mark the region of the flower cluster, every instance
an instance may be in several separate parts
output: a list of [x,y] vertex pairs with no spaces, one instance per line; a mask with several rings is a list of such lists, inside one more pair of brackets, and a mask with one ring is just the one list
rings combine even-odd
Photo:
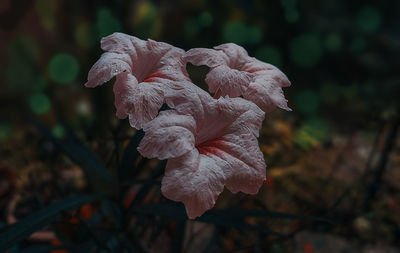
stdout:
[[[273,66],[248,56],[247,52],[241,47],[232,43],[223,44],[212,49],[196,48],[186,52],[166,43],[149,40],[145,41],[122,33],[116,33],[101,39],[101,48],[106,51],[90,70],[86,87],[95,87],[104,83],[116,76],[114,87],[116,113],[119,118],[128,118],[132,127],[144,130],[145,135],[137,149],[143,156],[149,158],[168,159],[161,187],[163,195],[171,200],[183,202],[189,218],[195,218],[214,206],[216,199],[226,186],[233,193],[242,192],[255,195],[266,178],[266,165],[258,144],[257,138],[266,112],[270,112],[277,107],[289,110],[281,88],[291,85],[289,80],[280,70]],[[186,62],[196,65],[206,65],[211,68],[205,79],[213,96],[192,83],[186,70]],[[170,109],[158,112],[163,104],[167,104]]]

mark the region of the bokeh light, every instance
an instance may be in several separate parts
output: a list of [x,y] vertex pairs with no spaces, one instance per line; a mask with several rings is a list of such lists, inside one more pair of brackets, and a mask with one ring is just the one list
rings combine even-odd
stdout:
[[64,137],[65,133],[65,128],[61,125],[57,125],[52,128],[52,133],[54,137],[55,135],[55,137],[60,139]]
[[135,35],[140,37],[144,39],[151,38],[155,39],[159,37],[161,31],[162,25],[159,12],[157,6],[152,3],[153,2],[147,1],[143,1],[137,6],[136,15],[134,15],[133,23],[133,27],[135,31]]
[[121,32],[122,30],[122,26],[120,22],[112,13],[110,9],[106,8],[99,8],[97,12],[97,19],[96,26],[98,34],[99,39],[115,32]]
[[248,26],[244,23],[240,21],[233,21],[226,23],[223,29],[223,37],[224,41],[229,42],[238,43],[236,44],[243,45],[249,44],[251,45],[256,44],[260,42],[262,38],[262,33],[260,29],[258,27]]
[[281,0],[281,3],[285,11],[285,18],[288,23],[292,23],[296,22],[299,18],[299,14],[296,6],[297,4],[297,0]]
[[319,61],[322,55],[323,51],[320,39],[316,35],[312,34],[302,34],[292,40],[289,45],[289,54],[292,62],[301,67],[307,68],[315,66]]
[[198,21],[199,25],[203,27],[207,27],[211,25],[213,21],[213,18],[210,12],[204,11],[206,12],[202,12],[198,17]]
[[362,8],[361,8],[357,14],[356,19],[356,21],[358,28],[364,32],[371,33],[369,32],[374,32],[379,28],[381,21],[381,17],[380,13],[377,8],[370,6],[366,6]]
[[47,95],[46,95],[43,93],[35,93],[31,95],[30,95],[28,99],[28,102],[32,111],[37,114],[40,115],[47,113],[50,109],[51,108],[51,104],[50,100]]
[[89,48],[93,46],[96,42],[95,30],[94,26],[86,22],[81,22],[83,23],[78,24],[75,30],[75,39],[78,45],[82,48],[88,49]]
[[37,0],[35,4],[35,8],[38,15],[40,19],[42,26],[46,29],[50,29],[54,28],[56,21],[56,13],[57,9],[58,1],[52,0]]
[[55,55],[51,58],[51,59],[48,66],[48,71],[51,79],[56,82],[60,84],[68,84],[74,81],[76,78],[79,71],[79,64],[76,58],[73,56],[69,54],[65,53],[60,53]]

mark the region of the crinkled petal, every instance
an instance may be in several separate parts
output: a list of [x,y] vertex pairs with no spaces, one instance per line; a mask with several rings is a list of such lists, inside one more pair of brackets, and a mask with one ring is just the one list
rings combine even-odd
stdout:
[[220,89],[220,95],[223,96],[237,97],[243,94],[250,82],[252,78],[250,73],[234,69],[232,69],[225,65],[222,65],[212,69],[207,75],[205,80],[209,87],[210,92],[214,93]]
[[231,133],[235,131],[239,132],[244,131],[251,133],[258,138],[260,129],[261,129],[265,114],[257,105],[250,101],[246,100],[242,98],[224,98],[222,97],[218,99],[218,104],[219,110],[224,111],[225,113],[229,112],[234,119],[230,125],[226,133]]
[[201,215],[207,210],[213,207],[218,196],[222,191],[224,187],[225,177],[221,168],[217,165],[213,159],[198,153],[197,149],[194,149],[181,157],[173,158],[168,160],[164,176],[162,180],[161,190],[164,196],[175,201],[180,201],[184,203],[188,217],[193,219]]
[[245,93],[244,92],[243,97],[253,102],[259,106],[262,110],[266,112],[270,112],[277,107],[290,111],[292,110],[287,106],[287,101],[284,96],[282,89],[279,85],[276,80],[272,79],[263,78],[259,78],[252,82],[249,86]]
[[147,51],[146,41],[133,36],[117,32],[112,34],[101,39],[101,48],[105,51],[117,53],[124,53],[129,55],[133,59],[137,61],[138,53]]
[[[183,58],[185,51],[163,42],[158,42],[150,39],[146,41],[123,33],[114,33],[101,39],[101,46],[103,50],[116,53],[126,54],[131,58],[132,72],[140,82],[152,76],[158,76],[162,78],[184,81],[182,80],[188,80],[187,74],[184,68]],[[159,70],[164,67],[165,67],[164,72]]]
[[115,94],[115,103],[117,110],[117,117],[122,118],[129,117],[130,123],[133,127],[140,129],[143,125],[157,116],[159,110],[164,102],[163,91],[167,87],[161,87],[175,81],[186,81],[190,80],[184,66],[183,60],[184,50],[172,46],[166,43],[149,40],[145,41],[122,33],[115,33],[106,37],[101,40],[101,48],[109,52],[104,53],[92,68],[89,73],[89,77],[86,86],[90,87],[94,87],[110,80],[112,77],[117,76],[117,81],[114,88]]
[[101,58],[93,65],[89,72],[88,77],[88,82],[84,85],[87,87],[95,87],[103,84],[108,81],[115,76],[125,71],[131,71],[131,60],[129,56],[125,54],[113,53],[107,52],[102,54]]
[[218,46],[215,46],[214,49],[219,50],[221,50],[227,57],[229,61],[228,60],[228,65],[232,67],[237,66],[235,67],[239,67],[247,61],[248,55],[247,51],[242,47],[236,44],[232,43],[226,43]]
[[213,159],[222,169],[226,178],[225,184],[230,191],[234,193],[241,191],[248,194],[256,194],[266,178],[265,162],[262,154],[259,148],[257,139],[253,134],[246,132],[248,133],[234,133],[225,135],[221,137],[202,144],[198,149],[200,153]]
[[116,114],[118,118],[122,119],[126,118],[132,109],[132,99],[139,88],[139,85],[136,78],[132,75],[128,73],[123,73],[117,76],[116,81],[113,87],[115,104],[116,110]]
[[276,67],[270,64],[263,62],[260,61],[254,58],[249,58],[249,60],[243,67],[243,71],[245,71],[253,74],[255,79],[256,78],[262,78],[271,79],[275,80],[278,86],[283,87],[287,87],[291,85],[290,81],[284,73]]
[[146,133],[137,150],[144,156],[150,158],[166,159],[180,156],[194,149],[195,139],[194,135],[195,131],[195,122],[192,116],[178,114],[175,110],[168,110],[160,113],[159,116],[147,124],[143,128]]
[[[165,175],[162,182],[162,192],[167,198],[184,203],[189,217],[194,218],[202,214],[213,206],[224,185],[233,192],[256,193],[265,179],[265,165],[263,156],[258,146],[257,138],[265,114],[256,104],[241,98],[224,98],[214,99],[208,93],[191,83],[182,82],[171,84],[165,92],[165,97],[168,104],[173,109],[163,112],[154,120],[148,123],[143,130],[147,133],[140,146],[139,151],[150,157],[169,158]],[[161,148],[153,147],[161,145]]]
[[141,129],[143,125],[155,118],[164,102],[164,96],[162,87],[157,83],[144,83],[137,84],[136,78],[130,74],[125,74],[117,77],[117,81],[114,85],[115,103],[117,110],[117,117],[122,118],[129,117],[129,121],[131,126],[137,129]]
[[201,122],[205,120],[207,116],[205,112],[209,107],[208,112],[216,105],[216,100],[212,98],[209,94],[197,86],[190,82],[175,82],[170,84],[164,92],[165,100],[169,107],[174,109],[183,114],[191,115],[195,118],[197,122]]
[[245,193],[252,194],[256,194],[266,177],[265,163],[262,152],[260,151],[257,139],[263,122],[265,113],[253,103],[241,98],[227,99],[221,97],[218,101],[222,110],[236,112],[235,120],[225,128],[220,137],[204,143],[201,146],[202,149],[208,151],[209,155],[227,162],[227,165],[223,167],[226,178],[226,185],[228,189],[234,193],[241,191]]
[[228,59],[227,59],[226,55],[219,51],[211,49],[203,48],[195,48],[188,51],[187,51],[184,58],[185,58],[186,62],[189,62],[196,66],[205,65],[209,67],[215,67],[224,64],[226,64]]

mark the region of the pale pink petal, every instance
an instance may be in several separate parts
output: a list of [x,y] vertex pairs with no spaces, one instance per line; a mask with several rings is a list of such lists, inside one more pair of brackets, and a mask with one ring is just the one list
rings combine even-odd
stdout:
[[206,107],[211,107],[215,105],[216,101],[206,92],[197,86],[190,82],[173,82],[175,83],[170,83],[169,87],[164,92],[165,100],[168,106],[176,110],[181,113],[193,116],[197,122],[201,122],[205,120],[207,116],[205,112]]
[[[205,80],[209,87],[210,92],[215,93],[214,97],[218,98],[222,96],[237,97],[242,96],[247,99],[254,102],[258,105],[266,112],[272,111],[276,106],[288,110],[287,101],[284,97],[281,87],[285,87],[290,86],[290,82],[284,73],[274,66],[270,64],[262,62],[253,57],[249,57],[245,49],[233,43],[227,43],[214,47],[215,50],[202,48],[189,50],[185,58],[196,65],[204,64],[210,66],[210,71],[207,75]],[[213,58],[219,59],[217,62]],[[260,86],[262,90],[257,90]]]
[[196,66],[205,65],[209,67],[215,67],[221,65],[226,64],[227,60],[227,59],[226,55],[219,51],[211,49],[203,48],[194,48],[186,52],[185,57],[186,62],[189,62]]
[[259,106],[262,110],[266,112],[270,112],[277,107],[290,111],[292,110],[287,106],[287,101],[284,96],[282,89],[279,85],[276,80],[272,79],[263,78],[259,78],[252,82],[249,86],[245,93],[244,92],[243,97],[253,102]]
[[110,80],[112,77],[117,76],[117,80],[114,87],[115,97],[115,103],[117,110],[117,117],[122,118],[129,117],[131,126],[140,129],[143,125],[157,116],[159,110],[164,102],[164,94],[163,90],[167,89],[168,84],[172,82],[191,81],[186,71],[183,57],[185,51],[163,42],[158,42],[150,39],[146,41],[132,36],[121,33],[114,33],[100,40],[102,49],[106,51],[90,70],[86,86],[93,87],[100,85]]
[[241,68],[241,67],[246,61],[248,57],[247,51],[242,47],[236,44],[232,43],[227,43],[216,46],[215,45],[214,49],[220,50],[227,56],[228,60],[228,65],[233,68]]
[[147,50],[146,41],[133,36],[117,32],[101,39],[101,48],[105,51],[119,53],[124,53],[130,55],[131,58],[135,60],[139,57],[137,52],[144,52]]
[[124,74],[117,76],[117,80],[114,85],[115,103],[117,110],[117,116],[122,119],[128,116],[129,120],[131,126],[137,129],[141,129],[143,125],[157,116],[159,110],[164,102],[163,88],[157,83],[137,84],[136,78],[130,74],[124,73]]
[[217,167],[221,168],[226,178],[225,183],[228,189],[235,193],[241,191],[245,193],[254,194],[257,192],[265,179],[265,164],[263,156],[259,148],[257,140],[265,114],[258,106],[253,103],[241,98],[224,98],[222,97],[217,100],[205,95],[203,90],[197,87],[188,85],[182,83],[173,85],[171,91],[166,92],[166,101],[170,102],[170,106],[177,109],[180,113],[192,115],[196,122],[195,147],[202,155],[212,159]]
[[162,184],[161,189],[164,196],[175,201],[182,201],[185,205],[187,214],[190,219],[193,219],[201,215],[207,210],[213,207],[218,196],[222,191],[224,187],[225,176],[223,172],[213,159],[198,153],[197,149],[193,149],[193,150],[180,157],[174,158],[168,160],[164,176],[162,180]]
[[219,138],[204,143],[197,147],[200,153],[214,160],[222,169],[226,178],[225,185],[231,192],[236,193],[240,191],[249,194],[256,194],[266,178],[266,167],[262,152],[260,151],[256,137],[250,133],[234,133],[230,134],[227,134]]
[[125,71],[131,71],[131,60],[129,56],[125,54],[113,53],[105,52],[107,53],[102,54],[101,58],[96,62],[90,70],[88,76],[88,82],[84,85],[87,87],[95,87],[104,83],[108,81],[115,76]]
[[204,150],[215,159],[218,157],[222,160],[227,162],[226,166],[222,166],[227,180],[226,183],[227,188],[234,193],[241,191],[245,193],[252,194],[256,194],[266,177],[265,163],[263,155],[259,147],[257,139],[261,128],[265,113],[253,103],[240,98],[229,99],[223,98],[218,99],[220,109],[226,111],[231,111],[232,115],[235,113],[235,120],[224,129],[220,137],[204,143],[199,146],[199,150]]
[[178,114],[175,110],[168,110],[160,113],[158,117],[157,117],[147,124],[143,129],[146,133],[137,150],[144,156],[150,158],[166,159],[180,156],[194,149],[195,141],[195,122],[192,116]]
[[250,59],[243,67],[243,71],[249,72],[254,74],[254,78],[258,78],[260,77],[268,79],[272,79],[276,81],[277,85],[281,87],[287,87],[291,85],[290,81],[284,73],[276,67],[270,64],[263,62],[260,61],[255,58],[248,58]]
[[135,94],[139,88],[139,85],[136,78],[132,75],[126,72],[116,77],[116,81],[113,87],[114,94],[115,100],[116,114],[118,118],[123,119],[127,117],[129,113],[132,109],[132,98]]
[[225,65],[222,65],[215,68],[211,69],[207,75],[205,80],[209,87],[209,91],[213,93],[219,90],[222,97],[227,95],[231,97],[237,97],[243,94],[246,89],[252,78],[250,73],[245,72],[234,69],[232,69]]

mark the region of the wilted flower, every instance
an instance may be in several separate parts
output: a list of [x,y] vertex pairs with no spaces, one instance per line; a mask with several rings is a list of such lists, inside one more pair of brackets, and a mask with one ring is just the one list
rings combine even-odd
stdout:
[[246,99],[251,101],[258,105],[263,111],[268,112],[272,111],[277,106],[286,110],[291,110],[288,106],[281,87],[290,86],[290,82],[284,73],[277,68],[270,64],[262,62],[253,57],[249,57],[245,49],[242,47],[232,43],[227,43],[214,47],[214,49],[198,48],[192,49],[187,52],[185,57],[186,61],[196,65],[205,65],[210,67],[210,71],[207,75],[205,80],[209,87],[210,92],[216,93],[216,97],[223,96],[237,97],[242,95]]
[[145,136],[139,146],[138,151],[144,156],[150,158],[168,159],[165,173],[162,183],[162,192],[167,198],[177,201],[182,201],[185,205],[189,218],[194,218],[201,215],[207,210],[213,207],[218,196],[225,186],[234,193],[241,191],[250,194],[256,194],[266,177],[264,157],[259,148],[257,138],[265,114],[253,103],[241,98],[224,98],[214,99],[207,93],[190,82],[175,83],[165,94],[167,104],[174,109],[161,112],[156,118],[144,126]]
[[172,81],[189,81],[182,58],[185,52],[180,49],[166,43],[149,40],[145,41],[122,33],[115,33],[106,37],[101,40],[101,48],[106,51],[94,65],[89,72],[88,81],[85,85],[88,87],[95,87],[108,81],[115,76],[118,76],[114,85],[115,104],[117,111],[117,116],[122,119],[128,116],[131,126],[140,130],[144,124],[157,116],[159,110],[164,102],[164,85]]

